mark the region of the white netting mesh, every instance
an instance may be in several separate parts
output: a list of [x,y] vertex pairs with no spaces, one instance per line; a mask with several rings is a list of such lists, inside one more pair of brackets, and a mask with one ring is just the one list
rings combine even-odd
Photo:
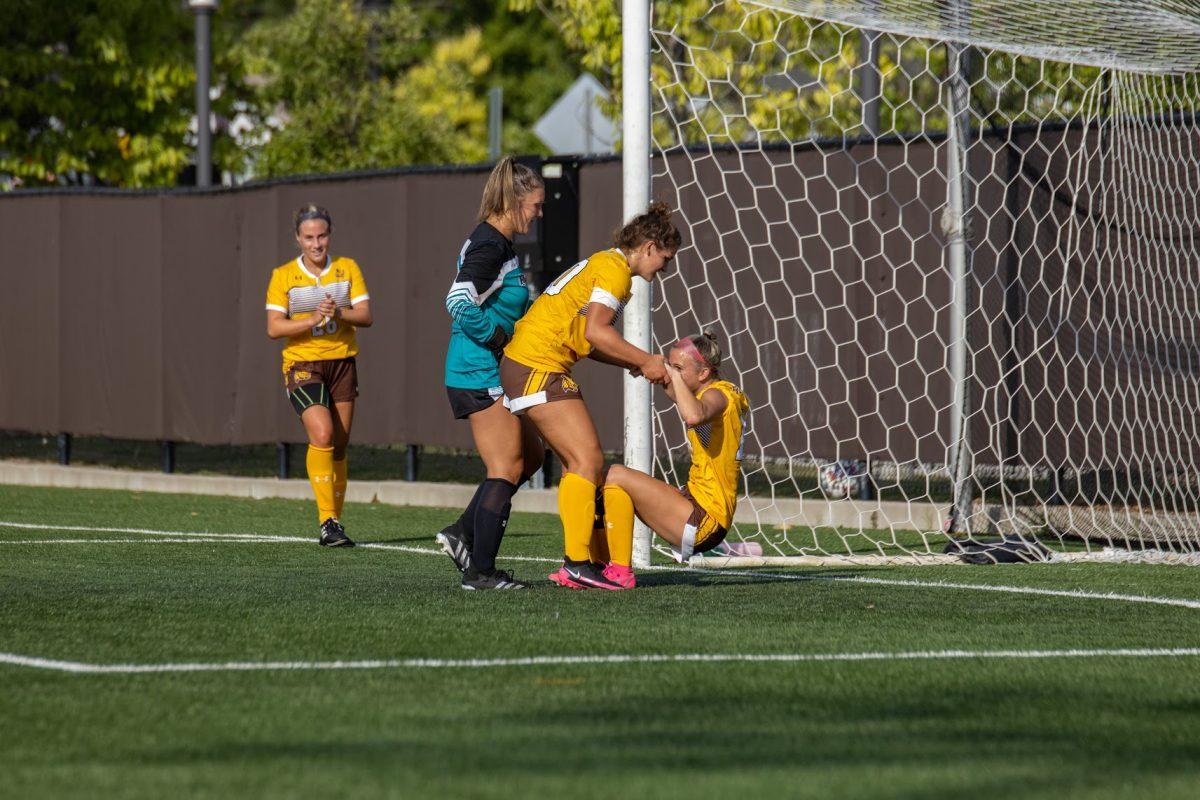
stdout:
[[774,7],[812,18],[912,37],[959,42],[1034,58],[1142,72],[1191,72],[1200,68],[1200,6],[1187,0],[1076,0],[1053,2],[1034,0],[752,0],[756,5]]
[[[948,542],[941,529],[955,499],[966,498],[963,528],[1038,537],[1057,551],[1110,545],[1181,550],[1200,548],[1200,381],[1200,197],[1200,134],[1194,117],[1200,85],[1195,74],[1171,74],[1196,63],[1200,39],[1160,48],[1195,27],[1193,6],[1179,2],[1009,3],[974,1],[952,37],[976,46],[965,51],[933,36],[944,2],[788,2],[792,10],[708,0],[656,4],[652,33],[653,195],[681,209],[686,244],[655,297],[654,326],[658,345],[712,327],[727,347],[726,376],[743,386],[753,405],[738,532],[780,555],[935,554]],[[676,413],[660,404],[655,413],[656,470],[677,482],[685,480],[686,448]],[[964,197],[965,306],[955,305],[953,191]],[[844,463],[854,500],[829,500],[819,481],[822,465]],[[958,151],[966,153],[963,185],[952,184],[950,164]],[[970,468],[956,493],[953,474],[958,452]],[[955,381],[955,344],[964,346],[965,381]],[[1096,67],[1097,48],[1103,49],[1126,70]],[[873,32],[833,19],[872,25]]]

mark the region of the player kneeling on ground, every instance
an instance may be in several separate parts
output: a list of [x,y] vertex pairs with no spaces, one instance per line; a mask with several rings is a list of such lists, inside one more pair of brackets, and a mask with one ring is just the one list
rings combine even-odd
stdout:
[[694,553],[708,552],[722,543],[731,524],[736,505],[748,408],[747,398],[736,386],[718,376],[722,354],[711,333],[680,339],[667,353],[667,390],[686,426],[692,461],[686,486],[681,490],[641,472],[619,465],[609,466],[602,490],[606,533],[612,564],[605,573],[628,589],[636,585],[631,563],[634,514],[670,545],[683,562]]

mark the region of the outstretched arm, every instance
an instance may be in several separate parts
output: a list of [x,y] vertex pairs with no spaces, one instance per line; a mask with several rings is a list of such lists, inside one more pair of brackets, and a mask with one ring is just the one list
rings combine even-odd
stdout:
[[593,348],[594,358],[600,361],[637,371],[653,383],[664,383],[666,378],[664,358],[660,355],[651,355],[626,340],[611,324],[615,316],[615,310],[601,303],[589,303],[584,335]]

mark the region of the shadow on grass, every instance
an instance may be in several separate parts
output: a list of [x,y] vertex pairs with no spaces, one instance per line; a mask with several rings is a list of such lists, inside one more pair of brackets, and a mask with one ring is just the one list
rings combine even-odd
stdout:
[[[1030,672],[1011,680],[997,673],[969,685],[921,679],[899,691],[887,686],[786,680],[796,670],[774,668],[731,681],[718,670],[681,667],[671,681],[659,671],[625,673],[623,691],[610,690],[601,669],[582,669],[555,685],[528,686],[505,670],[483,681],[494,682],[489,719],[479,720],[470,702],[444,704],[435,710],[400,691],[382,717],[351,727],[345,707],[327,707],[329,728],[300,724],[296,740],[250,740],[231,725],[226,740],[205,745],[127,750],[124,757],[145,764],[222,766],[257,765],[259,769],[289,769],[291,764],[348,764],[365,773],[399,771],[427,778],[472,781],[484,774],[495,780],[537,780],[572,783],[580,778],[609,780],[616,769],[624,782],[664,781],[678,790],[688,783],[698,795],[714,796],[714,779],[761,787],[773,785],[779,796],[796,795],[795,779],[826,779],[825,787],[810,785],[803,796],[981,797],[1062,796],[1089,789],[1162,781],[1187,782],[1200,753],[1200,744],[1160,741],[1148,749],[1124,748],[1120,736],[1097,724],[1089,704],[1064,704],[1060,687],[1037,685],[1042,678]],[[1157,723],[1140,715],[1138,701],[1107,698],[1101,689],[1093,700],[1107,699],[1105,711],[1121,718],[1123,733],[1151,734]],[[586,737],[571,714],[586,693],[605,692],[604,703],[590,703]],[[437,684],[443,690],[470,676],[414,677],[416,685]],[[460,752],[470,750],[470,771],[463,775]],[[312,698],[318,707],[333,700]]]

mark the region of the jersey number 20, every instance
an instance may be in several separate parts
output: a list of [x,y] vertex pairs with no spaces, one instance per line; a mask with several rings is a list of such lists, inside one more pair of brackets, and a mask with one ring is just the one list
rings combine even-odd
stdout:
[[314,326],[312,329],[312,336],[316,337],[333,334],[337,331],[337,321],[331,319],[327,324]]
[[555,295],[562,291],[566,284],[582,271],[587,265],[586,259],[577,263],[558,277],[545,288],[544,294],[551,295]]

